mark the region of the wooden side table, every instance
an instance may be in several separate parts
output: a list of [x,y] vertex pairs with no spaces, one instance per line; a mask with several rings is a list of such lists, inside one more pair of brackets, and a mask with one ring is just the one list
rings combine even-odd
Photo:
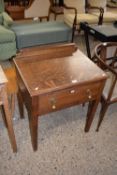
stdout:
[[[16,68],[16,73],[17,75],[19,92],[28,111],[29,123],[32,145],[35,152],[38,147],[38,118],[44,114],[62,109],[82,103],[89,102],[88,110],[86,119],[85,128],[84,127],[85,132],[88,132],[92,123],[104,86],[105,82],[107,78],[106,74],[100,69],[80,51],[81,50],[76,51],[76,47],[73,43],[71,44],[63,44],[47,46],[40,47],[36,47],[28,49],[22,50],[22,53],[15,58],[14,61]],[[23,106],[21,106],[21,113],[23,117]]]
[[9,106],[7,92],[7,81],[8,81],[3,71],[1,65],[0,68],[0,105],[2,105],[3,109],[5,116],[4,114],[4,119],[6,126],[7,127],[10,140],[13,150],[13,152],[17,152],[17,147],[15,137],[13,128],[12,119],[11,111],[9,110]]

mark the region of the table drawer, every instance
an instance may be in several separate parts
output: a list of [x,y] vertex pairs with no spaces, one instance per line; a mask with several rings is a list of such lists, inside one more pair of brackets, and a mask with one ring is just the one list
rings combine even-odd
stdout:
[[66,88],[68,89],[61,90],[54,92],[52,92],[48,94],[41,95],[39,98],[39,111],[40,115],[43,114],[54,111],[64,108],[81,103],[89,101],[93,99],[95,99],[99,92],[100,88],[100,83],[94,83],[90,85],[77,86],[70,88]]

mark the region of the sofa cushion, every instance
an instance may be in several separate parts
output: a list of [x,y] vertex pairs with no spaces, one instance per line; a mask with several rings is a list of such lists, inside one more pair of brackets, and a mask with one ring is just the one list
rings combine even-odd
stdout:
[[14,32],[8,29],[1,25],[0,26],[0,43],[10,42],[15,41],[15,36]]
[[17,47],[19,49],[32,46],[40,45],[44,44],[48,44],[60,42],[66,42],[71,41],[72,31],[72,29],[63,22],[59,22],[53,21],[53,22],[35,23],[34,23],[15,25],[12,26],[12,30],[16,33],[16,37]]

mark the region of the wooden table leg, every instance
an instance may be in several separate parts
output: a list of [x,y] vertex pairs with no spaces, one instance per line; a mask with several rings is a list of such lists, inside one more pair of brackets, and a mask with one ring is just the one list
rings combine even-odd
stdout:
[[90,129],[90,127],[92,123],[94,117],[99,103],[100,101],[101,95],[105,84],[106,78],[105,81],[104,80],[100,87],[99,92],[97,99],[94,100],[89,102],[88,110],[87,115],[86,123],[84,131],[85,129],[85,132],[88,132]]
[[31,136],[32,146],[34,151],[36,151],[38,147],[38,116],[30,115],[30,113],[28,113],[29,121],[30,132]]
[[17,95],[18,103],[20,115],[20,118],[23,119],[24,117],[24,106],[22,96],[19,88]]
[[17,147],[15,137],[13,128],[12,119],[11,112],[9,110],[8,100],[7,95],[7,91],[5,86],[2,90],[3,91],[2,94],[3,107],[5,115],[6,122],[7,124],[8,132],[12,147],[14,152],[17,152]]
[[99,100],[95,100],[90,102],[89,103],[87,115],[86,123],[85,128],[85,132],[88,132],[90,129],[90,127],[94,118],[95,113],[98,105],[99,104]]

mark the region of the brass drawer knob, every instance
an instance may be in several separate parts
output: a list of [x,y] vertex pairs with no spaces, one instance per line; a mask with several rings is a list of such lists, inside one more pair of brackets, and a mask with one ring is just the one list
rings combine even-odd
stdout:
[[55,98],[51,98],[50,101],[52,108],[52,109],[56,109],[56,102]]
[[88,99],[91,99],[92,98],[91,91],[90,89],[87,89]]
[[54,105],[52,105],[52,109],[56,109],[56,106]]
[[71,95],[72,94],[76,93],[75,92],[74,88],[73,90],[70,90]]

